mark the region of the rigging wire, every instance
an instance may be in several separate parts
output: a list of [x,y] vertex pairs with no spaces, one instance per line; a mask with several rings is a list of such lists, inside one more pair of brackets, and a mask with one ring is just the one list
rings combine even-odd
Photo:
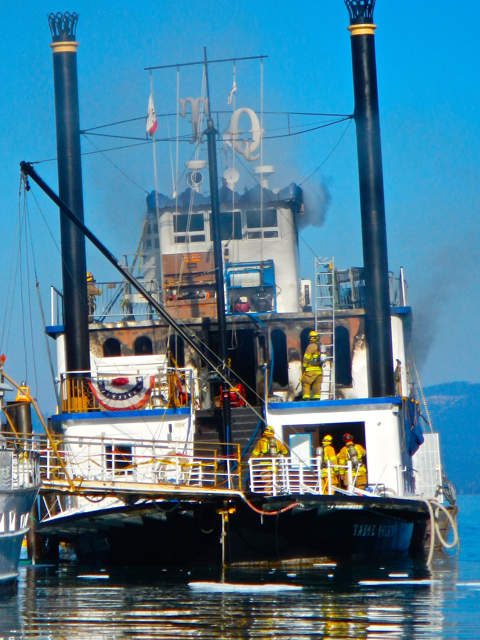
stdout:
[[[4,337],[5,333],[5,329],[7,326],[7,317],[9,309],[10,313],[13,306],[13,298],[14,286],[12,292],[12,303],[10,303],[10,290],[12,282],[12,275],[15,255],[16,239],[17,233],[19,232],[18,225],[18,217],[13,240],[12,245],[12,250],[10,260],[10,266],[7,289],[7,294],[5,300],[4,316],[2,328],[2,332],[0,342],[0,353],[2,350]],[[19,199],[21,196],[22,180],[22,176],[20,177],[19,194]]]
[[[303,237],[300,233],[298,235],[300,239],[310,251],[315,258],[319,258],[318,257],[313,248],[309,244]],[[257,184],[259,186],[261,186],[256,176],[252,173],[244,162],[239,158],[238,158],[240,162],[245,169]],[[287,218],[282,212],[281,214],[284,219],[293,229],[295,228],[294,223]],[[281,212],[278,208],[277,210]]]
[[[144,141],[147,143],[153,143],[153,138],[150,140],[146,140],[142,137],[134,136],[119,135],[98,133],[84,132],[83,133],[84,136],[93,136],[105,138],[109,138],[127,140],[135,140]],[[186,134],[182,134],[179,138],[181,142],[190,142],[191,136]],[[170,142],[175,141],[175,137],[171,137],[169,138],[159,138],[155,140],[158,142]]]
[[[142,142],[134,144],[126,145],[104,149],[88,152],[83,152],[79,155],[84,156],[95,155],[99,153],[103,153],[111,151],[120,150],[142,146],[151,144],[151,141],[147,140]],[[52,158],[46,159],[38,161],[30,162],[31,165],[41,164],[54,161],[57,161],[57,156]],[[66,156],[67,159],[71,156]]]
[[119,167],[94,144],[88,137],[84,135],[84,137],[107,161],[125,177],[143,192],[148,194],[150,193],[129,176]]
[[176,161],[175,182],[175,186],[174,193],[176,204],[176,208],[178,211],[178,202],[179,164],[179,120],[180,114],[179,110],[180,82],[180,72],[177,66],[176,92]]
[[[264,102],[264,73],[263,58],[260,61],[260,92],[261,106],[260,129],[260,164],[262,168],[260,175],[260,225],[261,229],[260,234],[261,234],[260,241],[260,255],[262,264],[263,264],[264,240],[264,190],[263,186],[264,182],[263,165],[264,155],[264,128],[263,130],[264,118],[263,110]],[[262,278],[263,276],[263,270],[262,272]]]
[[[31,304],[30,274],[29,252],[28,247],[28,204],[26,195],[27,195],[26,189],[24,188],[23,199],[23,216],[25,227],[25,257],[27,281],[28,307],[30,326],[30,333],[33,365],[35,385],[35,397],[38,396],[38,382],[36,361],[33,331],[32,302]],[[25,181],[23,186],[25,187]]]
[[[351,120],[351,116],[347,116],[342,119],[343,120],[333,121],[308,130],[291,133],[287,134],[287,135],[271,136],[272,138],[283,137],[288,137],[288,135],[299,135],[303,133],[307,133],[307,132],[316,130],[320,128],[324,128],[328,126],[332,126],[334,124],[345,121],[347,119]],[[141,146],[145,144],[149,144],[152,142],[148,140],[144,141],[142,138],[141,144],[135,145],[125,145],[121,147],[117,147],[109,149],[99,149],[93,145],[96,149],[96,151],[82,154],[83,155],[91,155],[95,153],[102,153],[102,156],[105,152],[110,151],[117,150],[130,147]],[[308,245],[302,237],[302,240],[312,252],[315,256],[315,253],[312,248]],[[331,154],[335,150],[336,146],[332,151],[327,157],[324,162],[325,162]],[[178,135],[176,138],[177,144],[181,139]],[[207,350],[213,353],[213,351],[207,347]],[[40,161],[41,162],[46,162],[50,160]],[[137,186],[143,190],[139,185],[135,185]],[[310,176],[305,180],[307,180],[312,176]],[[95,134],[98,135],[103,135],[101,134]],[[265,137],[266,139],[269,137]],[[255,176],[254,179],[256,181]],[[247,388],[249,388],[247,384]],[[314,115],[316,114],[311,114]],[[85,131],[84,134],[85,136]],[[342,136],[343,137],[344,133]]]
[[57,251],[60,256],[61,256],[61,252],[59,247],[51,230],[45,217],[35,196],[35,194],[33,190],[29,190],[36,204],[40,214],[45,224],[54,244]]
[[[339,145],[346,133],[352,121],[351,118],[347,125],[332,149],[327,155],[320,165],[306,178],[301,182],[297,185],[300,186],[310,179],[328,160],[335,151]],[[244,162],[243,162],[240,157],[238,159],[247,172],[253,179],[261,188],[263,190],[255,174],[252,173]],[[310,251],[314,257],[318,258],[318,257],[314,250],[299,232],[299,238]],[[284,218],[293,228],[294,224],[283,214],[281,214]]]
[[[298,125],[287,127],[279,127],[265,131],[276,131],[285,130],[290,131],[287,133],[268,136],[262,136],[263,140],[281,138],[292,137],[307,133],[352,119],[352,116],[347,116],[340,119],[334,120],[324,123],[299,131],[291,132],[290,129],[306,125]],[[88,131],[82,131],[83,136],[93,136],[126,140],[139,140],[143,141],[144,139],[137,136],[118,135],[110,134],[92,133]],[[158,142],[171,142],[176,140],[182,142],[190,142],[192,136],[185,134],[183,134],[177,137],[168,137],[155,140]]]
[[276,139],[281,138],[292,137],[300,135],[318,130],[337,124],[344,122],[347,120],[351,121],[352,117],[351,116],[344,118],[319,125],[311,128],[296,132],[278,135],[268,136],[263,136],[264,140],[271,139]]
[[23,218],[21,210],[21,196],[19,193],[19,208],[18,212],[20,232],[19,237],[17,260],[19,265],[20,281],[20,293],[22,333],[24,353],[25,374],[24,379],[26,381],[28,380],[27,376],[28,372],[26,339],[25,322],[24,295],[23,276],[23,272],[21,260],[22,246],[22,239],[24,218]]
[[[37,206],[39,212],[45,224],[55,246],[60,257],[62,266],[67,268],[68,272],[73,279],[72,273],[71,272],[64,260],[60,249],[51,230],[40,206],[35,196],[34,192],[31,188],[29,191],[32,195]],[[88,312],[88,307],[85,302],[85,307]]]
[[[336,117],[340,118],[345,117],[352,117],[351,114],[320,113],[312,112],[300,112],[278,111],[264,111],[264,115],[285,115],[290,116],[295,115],[299,116],[332,117]],[[103,128],[119,125],[136,121],[145,120],[145,116],[138,117],[114,122],[87,128],[82,130],[81,133],[84,133]],[[156,114],[156,118],[169,117],[174,117],[178,114],[176,113]],[[231,114],[231,110],[216,110],[211,112],[214,114]],[[178,66],[176,71],[179,72]]]
[[[8,322],[7,338],[6,340],[5,351],[8,351],[9,342],[10,336],[10,332],[12,324],[12,319],[14,306],[13,302],[14,296],[16,289],[17,280],[19,269],[19,253],[17,250],[16,258],[16,262],[14,275],[13,284],[11,295],[11,303],[9,309],[10,312]],[[20,223],[20,219],[18,219],[18,227],[19,239],[21,236]],[[15,241],[15,246],[17,246],[16,243],[16,238]]]
[[[190,192],[189,208],[186,228],[185,233],[185,237],[189,246],[190,244],[190,233],[194,204],[195,190],[192,188]],[[204,117],[204,103],[206,87],[206,79],[205,68],[204,70],[202,80],[201,96],[202,100],[200,104],[198,130],[201,131]],[[179,298],[178,294],[182,287],[182,283],[185,264],[185,260],[182,260],[180,264],[180,271],[178,281],[177,295],[175,301],[174,308],[177,310]],[[198,160],[200,152],[201,137],[197,137],[193,155],[196,161]],[[175,245],[175,268],[177,268],[178,246],[178,242]],[[176,210],[178,210],[178,194],[176,197]],[[169,337],[171,332],[171,326],[169,329]],[[191,249],[188,245],[188,251]]]
[[[89,135],[95,135],[105,137],[112,137],[120,139],[124,139],[141,140],[141,142],[102,149],[89,152],[82,152],[80,156],[87,156],[92,155],[142,146],[152,144],[152,141],[141,138],[120,136],[110,136],[105,134],[87,134]],[[319,126],[302,131],[288,134],[271,136],[265,136],[264,139],[272,139],[297,136],[302,134],[311,132],[341,123],[352,119],[352,116],[346,116],[339,120],[332,121]],[[157,142],[168,142],[176,140],[180,142],[190,142],[191,136],[189,135],[185,137],[181,136],[172,138],[157,139]],[[49,162],[56,161],[57,157],[30,162],[31,165],[41,164]],[[89,132],[83,131],[84,136]]]
[[317,173],[320,169],[327,161],[334,152],[339,145],[345,135],[351,124],[354,118],[348,120],[349,121],[343,132],[337,142],[334,146],[330,152],[322,162],[309,176],[299,183],[299,187],[306,182]]
[[[49,367],[55,396],[58,408],[61,406],[60,396],[59,396],[53,363],[49,340],[46,330],[46,324],[44,311],[42,302],[34,249],[32,228],[31,230],[30,214],[28,207],[28,201],[26,197],[26,188],[25,190],[25,200],[27,203],[27,222],[31,249],[35,282],[40,313],[42,321],[45,344],[49,363]],[[38,203],[33,192],[30,190],[37,206],[58,251],[59,251],[58,247]]]
[[412,362],[415,372],[420,392],[423,404],[427,417],[431,433],[433,433],[433,427],[429,410],[425,395],[424,396],[423,386],[421,382],[419,374],[413,352],[411,345],[410,345],[409,349]]

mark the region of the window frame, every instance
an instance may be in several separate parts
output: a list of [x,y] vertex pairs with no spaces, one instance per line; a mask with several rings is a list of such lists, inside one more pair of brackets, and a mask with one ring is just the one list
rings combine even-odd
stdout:
[[[280,233],[278,209],[277,207],[267,207],[263,209],[263,221],[261,218],[261,209],[251,209],[245,211],[245,235],[247,240],[278,239],[280,238]],[[269,212],[275,212],[275,225],[265,225],[265,214],[269,215]],[[258,226],[255,224],[249,224],[249,214],[258,214],[259,219],[258,222]],[[255,221],[250,220],[251,223]],[[250,216],[251,219],[254,216]]]
[[[208,242],[208,212],[204,211],[197,211],[189,213],[181,213],[177,211],[172,213],[172,222],[173,244],[184,244],[204,242]],[[203,229],[199,230],[192,230],[191,228],[193,216],[202,217],[203,225]],[[185,230],[178,229],[178,218],[187,218]],[[187,230],[188,222],[188,218],[191,218],[190,223],[190,229]]]

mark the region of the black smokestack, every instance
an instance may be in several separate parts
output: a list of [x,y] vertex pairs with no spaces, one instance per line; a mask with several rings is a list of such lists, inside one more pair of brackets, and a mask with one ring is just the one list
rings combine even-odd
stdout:
[[394,396],[394,372],[392,348],[385,210],[380,128],[376,66],[373,15],[375,0],[344,0],[351,17],[350,24],[355,104],[354,118],[356,123],[363,247],[366,290],[366,335],[370,384],[372,397]]
[[[83,223],[84,217],[81,158],[77,64],[75,33],[79,14],[62,13],[50,14],[48,18],[52,37],[51,47],[53,51],[58,175],[59,197]],[[66,362],[67,371],[88,371],[90,367],[87,294],[85,237],[64,214],[60,211],[61,234]]]

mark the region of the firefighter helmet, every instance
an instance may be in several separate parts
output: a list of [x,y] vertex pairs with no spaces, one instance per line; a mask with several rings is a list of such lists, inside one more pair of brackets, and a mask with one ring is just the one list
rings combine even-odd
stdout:
[[93,274],[91,272],[87,272],[87,282],[89,281],[93,281]]
[[349,441],[352,441],[352,443],[354,439],[353,436],[349,433],[345,433],[343,436],[343,440],[345,443]]
[[331,435],[325,435],[323,438],[322,443],[331,444],[331,443],[333,439]]
[[319,339],[319,333],[313,330],[311,332],[310,330],[309,337],[310,341],[318,341]]
[[269,434],[273,435],[274,433],[274,428],[271,426],[266,426],[265,430],[264,431],[265,434]]

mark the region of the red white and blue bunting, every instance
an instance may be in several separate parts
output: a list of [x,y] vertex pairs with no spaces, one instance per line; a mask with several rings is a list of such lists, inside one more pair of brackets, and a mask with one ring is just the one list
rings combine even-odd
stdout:
[[146,403],[154,386],[155,376],[140,376],[124,376],[106,379],[90,379],[88,382],[93,394],[103,408],[110,410],[115,411],[133,410],[142,408]]

